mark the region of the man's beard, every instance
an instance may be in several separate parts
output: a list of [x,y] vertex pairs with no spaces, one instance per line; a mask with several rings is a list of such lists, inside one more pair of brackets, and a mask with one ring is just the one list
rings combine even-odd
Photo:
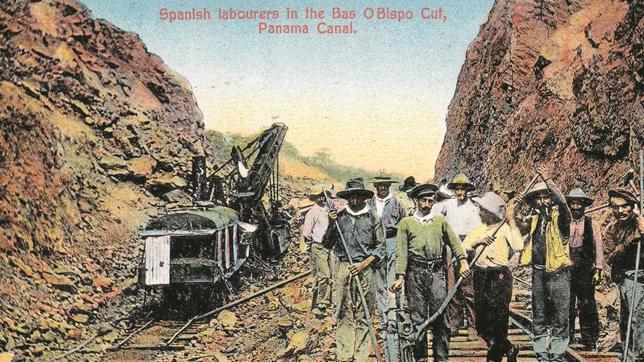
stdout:
[[571,210],[571,213],[574,219],[577,220],[581,219],[582,218],[584,214],[584,210],[583,209],[581,210]]
[[420,208],[419,210],[421,214],[425,215],[429,214],[430,211],[431,213],[431,207],[426,207],[428,208]]
[[538,212],[542,215],[548,219],[551,217],[552,210],[553,209],[549,206],[542,205],[542,206],[537,207]]

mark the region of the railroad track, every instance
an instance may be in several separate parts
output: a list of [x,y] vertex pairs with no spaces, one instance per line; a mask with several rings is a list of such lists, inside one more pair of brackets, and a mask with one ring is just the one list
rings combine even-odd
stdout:
[[[513,344],[517,344],[520,348],[520,352],[518,356],[518,361],[536,361],[536,356],[532,348],[532,327],[531,312],[529,306],[523,301],[518,300],[516,292],[510,305],[510,317],[508,334],[508,338]],[[484,361],[487,353],[487,347],[484,341],[475,335],[470,335],[467,329],[460,329],[459,335],[450,339],[450,343],[449,360],[457,362],[476,361]],[[567,351],[567,358],[569,361],[608,362],[617,362],[621,361],[621,354],[613,352],[586,351],[581,349],[582,345],[570,345]],[[531,285],[520,278],[514,277],[514,281],[523,284]],[[429,356],[432,357],[431,344],[431,335],[429,338]]]
[[153,320],[142,322],[136,324],[131,328],[130,333],[116,344],[110,348],[110,351],[134,349],[145,350],[181,350],[187,347],[193,339],[195,339],[198,333],[203,331],[208,328],[208,321],[201,321],[193,323],[187,328],[175,339],[171,343],[167,343],[179,329],[181,329],[186,323],[185,321],[173,320]]
[[[153,350],[178,351],[186,348],[197,336],[201,332],[208,328],[207,317],[217,313],[222,310],[244,303],[251,299],[287,284],[309,274],[305,272],[283,281],[202,315],[196,316],[187,322],[172,320],[154,320],[142,321],[131,328],[128,334],[112,347],[110,351],[127,350]],[[518,356],[518,361],[534,361],[536,357],[532,348],[532,325],[530,307],[525,301],[519,300],[519,294],[515,292],[510,307],[510,316],[508,338],[511,342],[519,346],[520,352]],[[487,347],[483,340],[475,335],[471,335],[467,329],[460,329],[459,335],[451,338],[450,343],[449,360],[458,362],[473,361],[484,361],[487,353]],[[608,362],[619,362],[622,354],[611,352],[583,351],[580,346],[572,345],[567,349],[567,357],[569,361]],[[432,358],[431,341],[432,337],[429,333],[428,340],[429,357]],[[519,278],[515,277],[515,282],[530,286],[530,284]]]
[[151,350],[181,350],[187,347],[192,340],[196,338],[197,334],[208,328],[209,317],[213,316],[222,311],[247,302],[257,297],[284,286],[297,280],[307,276],[312,272],[306,271],[274,284],[256,292],[203,314],[197,315],[187,321],[171,320],[163,320],[151,319],[146,322],[142,321],[134,325],[130,330],[128,334],[107,350],[114,351],[128,349]]

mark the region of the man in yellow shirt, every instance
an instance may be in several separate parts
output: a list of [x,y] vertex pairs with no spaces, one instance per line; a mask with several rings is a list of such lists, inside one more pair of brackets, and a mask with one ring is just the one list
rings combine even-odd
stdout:
[[532,307],[534,338],[533,348],[538,361],[561,362],[565,361],[565,351],[569,343],[570,268],[572,264],[568,244],[571,214],[563,194],[547,175],[544,167],[539,167],[538,172],[545,181],[535,184],[524,198],[536,213],[530,224],[530,232],[520,259],[520,265],[532,265]]
[[516,252],[523,249],[523,242],[514,217],[516,201],[511,201],[505,212],[507,223],[501,224],[504,213],[503,209],[505,204],[502,198],[493,192],[488,192],[482,197],[476,197],[471,200],[479,206],[482,223],[471,230],[464,239],[463,246],[466,252],[472,256],[480,254],[475,264],[473,272],[474,286],[474,300],[475,312],[477,316],[476,327],[478,334],[485,340],[488,347],[487,361],[501,361],[505,353],[508,362],[516,361],[519,349],[507,339],[509,312],[509,306],[512,294],[512,274],[508,266],[509,259]]

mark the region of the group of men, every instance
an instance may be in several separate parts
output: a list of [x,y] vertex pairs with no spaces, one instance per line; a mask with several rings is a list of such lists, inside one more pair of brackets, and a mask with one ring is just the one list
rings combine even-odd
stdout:
[[[396,181],[384,176],[372,180],[376,192],[366,189],[362,179],[348,180],[345,190],[333,193],[319,188],[309,196],[315,203],[306,214],[302,230],[302,241],[309,247],[315,279],[313,307],[316,315],[323,316],[335,307],[336,356],[338,361],[365,361],[373,349],[372,341],[376,340],[371,323],[375,306],[379,315],[382,347],[386,361],[401,361],[399,331],[403,306],[416,329],[436,313],[431,324],[433,360],[448,361],[450,337],[462,326],[468,327],[487,343],[489,361],[516,361],[519,349],[507,339],[509,312],[513,280],[510,259],[519,252],[519,264],[532,266],[533,347],[538,361],[563,361],[566,348],[574,336],[575,319],[579,310],[581,341],[588,349],[595,349],[599,334],[599,319],[594,294],[594,283],[601,278],[606,259],[613,280],[620,288],[622,342],[626,339],[629,306],[635,306],[632,326],[630,360],[644,359],[644,307],[641,300],[644,289],[644,272],[635,280],[636,247],[644,228],[643,218],[635,212],[637,201],[635,191],[623,188],[612,189],[608,193],[615,220],[602,233],[599,227],[584,211],[594,202],[580,189],[573,189],[565,197],[543,169],[538,169],[540,180],[525,193],[507,201],[492,191],[478,197],[472,197],[475,187],[465,175],[458,175],[444,188],[431,183],[417,184],[410,176],[400,188],[413,201],[414,209],[409,211],[389,189]],[[414,361],[426,361],[428,356],[426,330],[409,342]],[[439,308],[460,277],[462,282],[446,312]],[[335,207],[331,197],[347,200],[341,207]],[[335,261],[332,268],[329,259],[332,252]]]

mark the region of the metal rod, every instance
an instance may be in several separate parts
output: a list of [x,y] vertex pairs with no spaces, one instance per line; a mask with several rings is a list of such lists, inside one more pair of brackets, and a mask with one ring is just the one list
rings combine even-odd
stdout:
[[602,210],[607,208],[610,206],[609,203],[605,203],[588,209],[585,212],[586,215]]
[[223,306],[201,315],[196,316],[192,318],[181,328],[166,342],[164,346],[167,347],[175,341],[177,337],[187,329],[194,321],[208,317],[219,312],[238,305],[246,302],[256,297],[267,293],[275,289],[279,288],[296,280],[308,276],[312,271],[306,271],[271,286],[263,289],[248,296],[233,302],[227,304]]
[[137,334],[146,328],[151,324],[156,321],[156,318],[153,318],[142,326],[138,328],[130,334],[115,346],[108,349],[112,350],[116,350],[121,348],[128,341],[135,335]]
[[[631,295],[630,307],[627,325],[627,331],[624,351],[623,362],[627,361],[633,315],[635,307],[635,301],[638,279],[639,264],[641,252],[641,242],[642,236],[638,239],[635,263],[635,270],[633,278],[633,285]],[[644,208],[644,195],[642,195],[642,189],[644,188],[643,171],[644,158],[642,149],[640,148],[639,156],[640,164],[640,194],[639,217],[642,217],[642,211]]]
[[[464,278],[460,275],[453,288],[448,294],[439,307],[437,311],[424,322],[419,326],[416,336],[417,340],[423,332],[428,328],[431,323],[435,320],[442,314],[462,283]],[[521,195],[524,196],[532,187],[541,176],[542,175],[538,174],[534,176]],[[479,252],[477,253],[469,264],[470,269],[473,266],[482,254],[485,249],[488,245],[483,245]],[[491,237],[494,238],[496,234],[504,224],[507,221],[507,217],[504,217],[492,234]]]
[[[357,287],[367,323],[368,328],[372,343],[372,347],[374,351],[377,361],[382,361],[382,357],[380,354],[374,329],[372,324],[371,317],[364,293],[359,275],[355,275],[354,277],[357,284]],[[343,247],[348,259],[351,266],[354,265],[352,258],[348,250],[346,242],[339,224],[336,218],[335,225],[338,230]],[[323,188],[322,192],[325,198],[327,206],[331,211],[332,209],[325,189]],[[336,306],[337,309],[341,306]]]
[[99,338],[100,333],[97,333],[89,339],[80,344],[76,347],[63,354],[53,358],[53,360],[59,360],[64,358],[82,349],[97,338],[98,336]]

